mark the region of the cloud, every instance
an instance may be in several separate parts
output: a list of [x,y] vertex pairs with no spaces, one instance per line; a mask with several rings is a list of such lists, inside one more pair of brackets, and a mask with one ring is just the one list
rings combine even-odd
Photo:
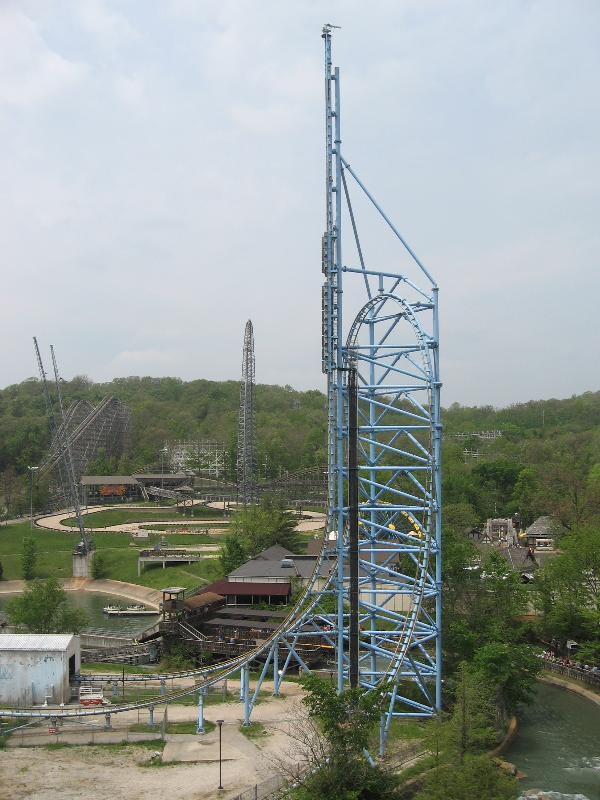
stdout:
[[67,92],[82,83],[88,75],[88,66],[85,62],[68,60],[47,45],[34,21],[20,11],[12,4],[0,7],[0,105],[15,106],[23,108],[30,108],[47,101],[60,94]]
[[74,7],[83,30],[93,35],[102,43],[113,46],[126,44],[139,37],[139,33],[127,18],[110,7],[110,4],[101,0],[77,0]]
[[[3,353],[1,384],[18,380],[31,372],[31,327],[58,344],[65,375],[84,372],[103,379],[137,372],[211,378],[237,378],[244,324],[250,316],[256,326],[257,380],[320,388],[320,238],[323,227],[323,147],[322,4],[270,0],[167,0],[163,3],[121,3],[116,0],[16,0],[0,11],[0,102],[11,112],[3,114],[0,250],[10,268],[2,286],[7,314],[0,318],[0,336],[13,345]],[[596,86],[600,65],[600,9],[591,0],[506,0],[502,5],[488,0],[380,0],[376,3],[331,0],[326,17],[343,28],[334,34],[334,62],[342,68],[342,150],[441,285],[443,401],[501,403],[599,388],[588,361],[599,337],[592,323],[597,314],[600,204],[594,180],[600,166],[600,97]],[[375,212],[350,183],[365,258],[370,265],[403,270],[394,236],[381,228]],[[345,224],[344,259],[352,263],[351,229]],[[347,311],[362,301],[346,283]],[[36,112],[12,114],[16,105]]]

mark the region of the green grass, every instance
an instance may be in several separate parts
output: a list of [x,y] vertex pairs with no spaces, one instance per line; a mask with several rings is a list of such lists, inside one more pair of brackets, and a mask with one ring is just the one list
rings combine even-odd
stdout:
[[265,728],[263,724],[259,722],[251,722],[248,726],[240,725],[240,732],[248,738],[251,739],[255,739],[262,738],[269,735]]
[[[180,722],[168,722],[165,731],[166,734],[197,734],[197,721],[182,721]],[[151,726],[145,723],[138,723],[133,725],[128,729],[132,732],[156,732],[161,729],[159,725]],[[209,733],[215,729],[215,724],[207,720],[204,721],[205,732]]]
[[[75,744],[63,742],[58,742],[41,745],[46,750],[60,750],[70,748],[98,748],[105,752],[121,752],[126,749],[131,748],[143,748],[152,750],[156,750],[164,743],[159,739],[150,740],[114,743],[89,743]],[[38,745],[30,745],[36,747],[41,747]]]
[[[98,552],[102,552],[106,565],[106,578],[133,583],[160,589],[169,585],[178,585],[188,588],[218,580],[222,576],[217,559],[207,559],[191,565],[168,566],[164,571],[159,564],[146,567],[141,576],[137,576],[137,563],[138,551],[146,547],[152,547],[161,537],[151,537],[141,545],[131,546],[131,537],[122,533],[95,533],[93,538]],[[76,541],[75,533],[35,529],[31,532],[28,522],[0,527],[0,559],[4,569],[3,580],[22,579],[21,560],[23,538],[29,536],[35,541],[38,553],[35,572],[36,576],[42,578],[53,576],[63,578],[72,577],[72,551]],[[190,544],[190,537],[174,536],[169,538],[170,544]],[[214,539],[202,537],[208,544]],[[194,537],[194,542],[198,542],[201,537]]]
[[159,672],[159,665],[154,665],[150,666],[146,665],[137,665],[125,664],[123,665],[105,662],[88,662],[81,665],[81,672],[104,673],[115,673],[115,675],[121,675],[124,669],[125,674],[147,674],[151,677],[153,673]]
[[[171,525],[165,523],[147,524],[142,524],[139,526],[141,530],[156,531],[161,531],[165,533],[176,533],[185,529],[189,530],[193,536],[193,543],[202,538],[203,534],[195,533],[196,530],[205,530],[208,525],[222,527],[225,531],[228,523],[217,521],[213,521],[201,524],[194,523]],[[184,536],[186,542],[191,543],[190,539],[190,535]],[[169,541],[171,544],[171,537]]]
[[[184,514],[172,508],[166,507],[155,508],[125,509],[112,509],[101,511],[92,511],[83,515],[83,521],[86,528],[100,528],[123,524],[141,522],[163,522],[172,521],[184,524],[188,521],[199,520],[223,520],[222,514],[214,510],[201,507],[195,507],[192,513],[188,512]],[[77,518],[71,517],[61,520],[62,524],[72,527],[77,527]]]
[[[140,510],[112,509],[107,511],[101,511],[91,512],[83,515],[83,521],[86,528],[100,528],[109,527],[116,525],[139,522],[164,521],[182,521],[182,515],[177,512],[170,509],[159,509],[155,510],[149,509]],[[61,524],[71,527],[77,527],[77,522],[76,518],[72,517],[61,520]]]
[[418,722],[411,720],[407,720],[393,719],[390,725],[388,736],[389,741],[399,740],[412,741],[423,739],[426,732],[425,723]]
[[[141,702],[154,699],[160,700],[161,698],[159,687],[149,687],[131,688],[126,684],[125,693],[122,693],[122,684],[119,688],[119,694],[113,698],[112,693],[107,692],[106,696],[113,704],[117,704],[135,702]],[[169,705],[197,706],[197,692],[193,692],[175,701],[170,701]],[[167,686],[167,693],[170,693],[170,686]],[[107,711],[111,710],[108,705]]]

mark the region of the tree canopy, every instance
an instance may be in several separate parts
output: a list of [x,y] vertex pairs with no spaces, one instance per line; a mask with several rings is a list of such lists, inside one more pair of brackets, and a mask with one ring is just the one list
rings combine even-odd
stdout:
[[11,599],[6,606],[6,613],[11,625],[26,630],[27,632],[44,634],[51,633],[79,633],[88,622],[87,614],[83,610],[76,608],[68,601],[67,594],[56,578],[51,577],[44,580],[36,579],[29,584],[21,596]]

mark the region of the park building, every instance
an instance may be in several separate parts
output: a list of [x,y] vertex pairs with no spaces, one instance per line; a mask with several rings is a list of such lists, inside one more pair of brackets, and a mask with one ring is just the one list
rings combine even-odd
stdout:
[[193,488],[187,484],[194,479],[187,473],[138,473],[131,475],[83,475],[80,480],[80,488],[82,504],[86,506],[126,503],[148,500],[158,494],[171,496],[171,492],[180,493],[183,497],[193,492]]
[[0,634],[0,705],[15,707],[27,707],[35,705],[68,703],[71,697],[71,684],[79,673],[81,664],[80,637],[73,634],[11,634]]
[[84,506],[93,505],[106,505],[115,503],[140,501],[144,499],[142,485],[134,476],[92,476],[86,475],[81,478],[82,501]]

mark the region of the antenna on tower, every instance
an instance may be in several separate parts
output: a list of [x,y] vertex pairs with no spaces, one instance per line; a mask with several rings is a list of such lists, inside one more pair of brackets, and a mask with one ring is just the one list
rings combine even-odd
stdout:
[[242,363],[242,373],[240,387],[240,400],[238,430],[237,463],[237,487],[238,501],[246,506],[256,500],[256,441],[254,397],[255,393],[255,362],[253,328],[252,321],[248,320],[245,327]]

